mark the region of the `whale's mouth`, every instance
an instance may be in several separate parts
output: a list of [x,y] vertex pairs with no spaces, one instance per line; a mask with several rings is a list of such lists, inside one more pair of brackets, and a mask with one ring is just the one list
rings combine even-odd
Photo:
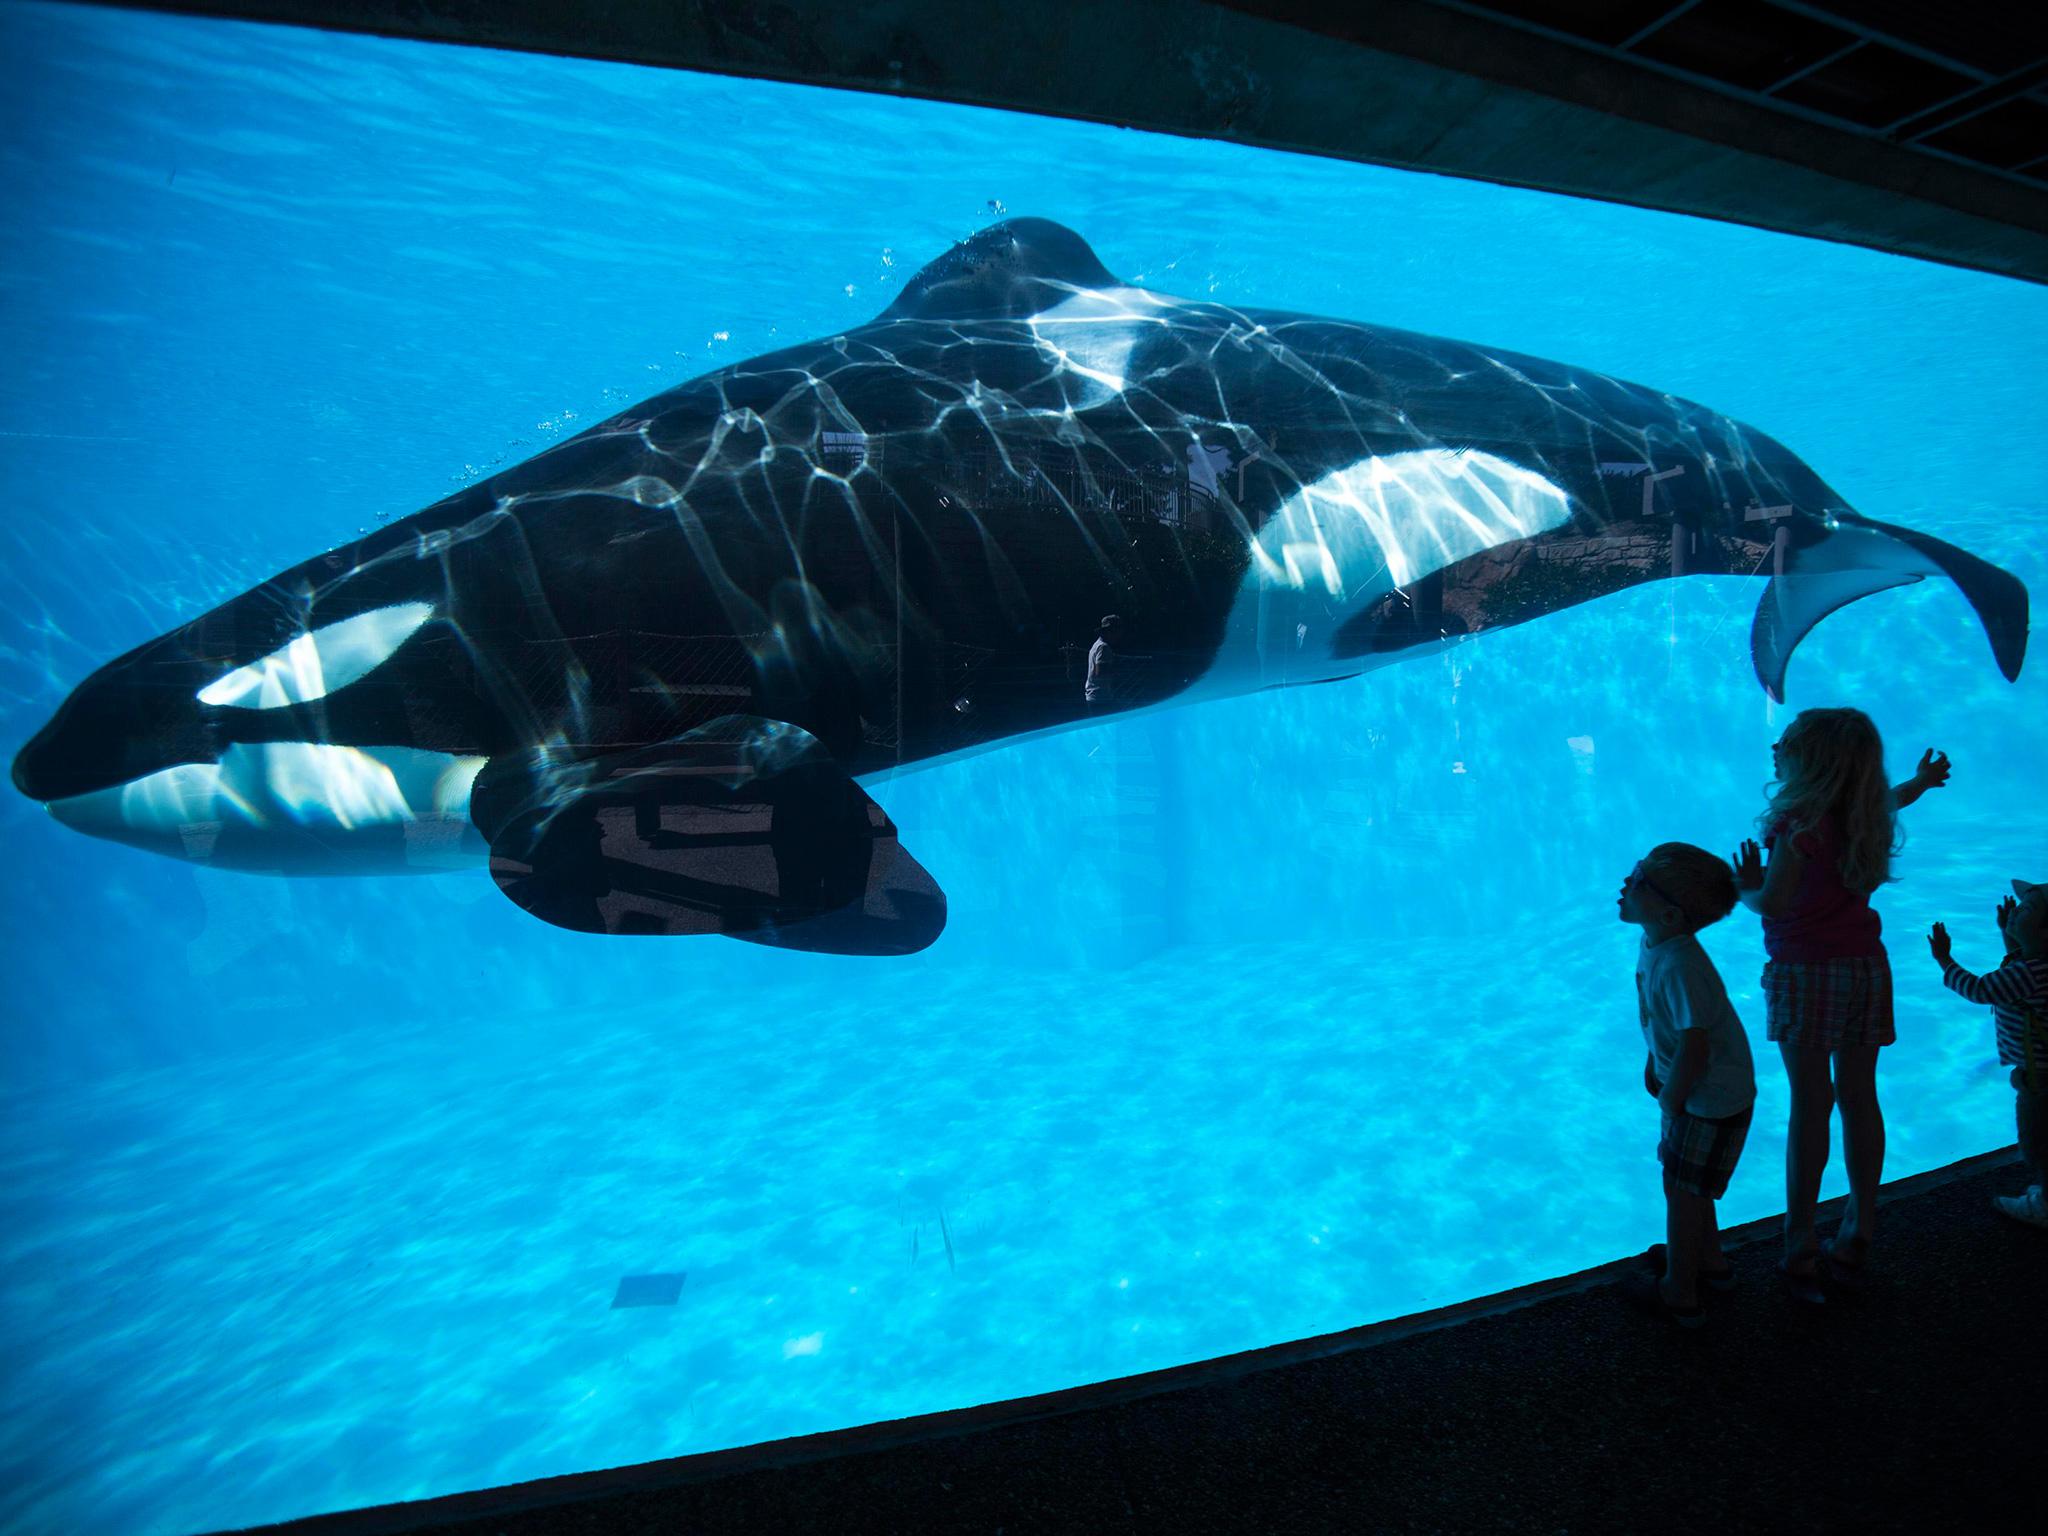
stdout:
[[[196,621],[101,669],[67,697],[47,725],[19,751],[12,766],[12,781],[23,794],[49,805],[150,782],[149,799],[183,795],[240,740],[270,743],[319,758],[319,747],[294,709],[325,703],[389,661],[437,612],[432,602],[408,601],[372,607],[326,624],[299,630],[251,661],[230,666],[207,641],[205,630],[220,623],[220,613]],[[311,777],[350,777],[332,766]]]
[[1784,553],[1758,605],[1751,630],[1752,661],[1758,679],[1774,702],[1784,703],[1786,670],[1795,648],[1824,617],[1864,596],[1938,575],[1950,578],[1970,603],[1989,639],[1997,665],[2007,681],[2016,680],[2023,664],[2028,635],[2029,601],[2025,585],[2011,574],[1970,553],[1931,536],[1848,513],[1840,513],[1830,520],[1829,532],[1819,540]]

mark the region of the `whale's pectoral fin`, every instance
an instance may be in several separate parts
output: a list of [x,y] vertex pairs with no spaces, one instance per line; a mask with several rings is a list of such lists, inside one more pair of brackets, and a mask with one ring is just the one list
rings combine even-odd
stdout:
[[780,947],[844,954],[906,954],[930,945],[946,925],[946,899],[932,877],[899,845],[895,826],[813,736],[785,723],[735,715],[655,747],[585,759],[545,748],[488,764],[472,791],[472,814],[491,843],[491,876],[515,905],[559,927],[606,934],[717,934]]
[[2002,675],[2015,681],[2023,662],[2028,635],[2029,601],[2025,585],[2010,573],[1962,549],[1925,534],[1845,513],[1836,531],[1818,543],[1795,552],[1784,570],[1774,576],[1760,601],[1753,622],[1751,640],[1755,673],[1773,699],[1782,702],[1786,664],[1799,642],[1822,618],[1860,597],[1935,575],[1946,575],[1962,591],[1983,625]]

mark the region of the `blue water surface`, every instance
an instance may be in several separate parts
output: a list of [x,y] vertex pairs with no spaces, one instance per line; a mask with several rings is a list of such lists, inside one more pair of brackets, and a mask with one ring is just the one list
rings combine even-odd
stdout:
[[[1746,635],[1761,581],[1700,577],[1645,587],[1350,682],[1097,726],[874,787],[952,903],[944,939],[912,959],[851,961],[711,941],[615,942],[545,928],[500,899],[485,874],[287,883],[184,866],[69,833],[11,790],[0,795],[6,976],[0,1170],[0,1522],[22,1533],[189,1532],[633,1462],[1036,1392],[1362,1324],[1612,1259],[1659,1236],[1661,1211],[1618,879],[1651,843],[1677,837],[1725,850],[1749,832],[1783,720],[1751,676]],[[91,668],[272,574],[702,370],[870,318],[923,262],[1003,211],[1067,222],[1120,274],[1174,293],[1370,320],[1564,359],[1704,401],[1787,441],[1867,514],[1939,534],[2048,590],[2047,291],[1871,252],[1478,184],[987,111],[660,71],[18,2],[0,7],[0,204],[0,749],[11,755]],[[1900,882],[1880,897],[1899,980],[1900,1042],[1883,1059],[1894,1176],[2010,1141],[2010,1094],[1991,1060],[1989,1017],[1943,993],[1919,935],[1945,917],[1967,964],[1996,958],[1990,915],[2009,875],[2048,880],[2048,657],[2008,685],[1960,594],[1929,582],[1831,617],[1792,662],[1790,707],[1855,702],[1879,719],[1901,777],[1928,744],[1953,754],[1956,780],[1911,811]],[[1762,1032],[1759,934],[1740,913],[1705,936],[1759,1048],[1763,1098],[1724,1221],[1779,1209],[1785,1086]],[[622,1276],[686,1275],[674,1306],[612,1308]]]

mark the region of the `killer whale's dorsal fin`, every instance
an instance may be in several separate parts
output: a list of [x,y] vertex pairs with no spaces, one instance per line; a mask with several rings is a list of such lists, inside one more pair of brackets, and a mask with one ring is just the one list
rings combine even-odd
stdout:
[[1119,280],[1106,269],[1083,238],[1061,224],[1038,218],[1015,218],[989,226],[940,255],[919,271],[880,319],[1025,319],[1056,306],[1078,290],[1120,286]]

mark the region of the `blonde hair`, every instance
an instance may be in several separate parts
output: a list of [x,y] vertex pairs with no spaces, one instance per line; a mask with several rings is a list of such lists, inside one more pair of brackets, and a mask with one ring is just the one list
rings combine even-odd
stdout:
[[1652,881],[1680,910],[1695,932],[1725,917],[1739,899],[1734,874],[1727,862],[1710,852],[1695,845],[1674,842],[1657,845],[1643,860],[1644,871]]
[[1885,775],[1883,748],[1877,727],[1865,713],[1852,707],[1802,710],[1781,737],[1777,778],[1758,826],[1767,833],[1782,820],[1791,832],[1812,830],[1832,814],[1839,817],[1844,843],[1837,869],[1847,888],[1865,896],[1891,880],[1891,861],[1899,845],[1893,793]]

